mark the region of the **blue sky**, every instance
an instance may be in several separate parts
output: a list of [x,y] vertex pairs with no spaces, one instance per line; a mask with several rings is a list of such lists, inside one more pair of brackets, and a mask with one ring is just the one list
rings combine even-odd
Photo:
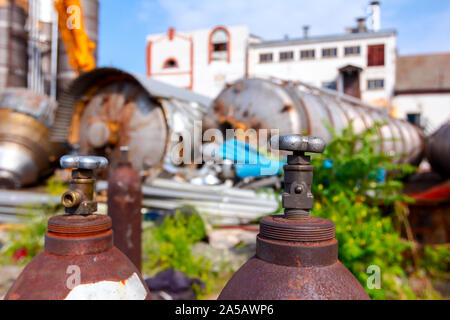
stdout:
[[[334,34],[343,32],[345,27],[354,26],[356,17],[364,16],[369,0],[200,0],[100,0],[99,66],[112,66],[136,73],[145,73],[146,34],[166,32],[169,27],[174,27],[178,30],[188,30],[212,27],[219,25],[248,25],[251,33],[266,39],[283,38],[286,34],[292,37],[302,36],[302,25],[311,25],[310,35]],[[450,0],[383,0],[381,4],[381,28],[395,28],[398,32],[398,49],[400,54],[408,54],[442,52],[450,52]]]

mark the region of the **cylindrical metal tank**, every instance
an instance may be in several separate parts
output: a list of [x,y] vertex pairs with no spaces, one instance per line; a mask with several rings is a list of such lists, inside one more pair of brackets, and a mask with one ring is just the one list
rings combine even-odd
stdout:
[[128,147],[121,148],[122,154],[122,158],[117,169],[110,173],[108,181],[108,196],[107,200],[108,208],[108,215],[111,219],[115,246],[130,259],[139,271],[142,267],[142,215],[141,211],[142,205],[142,191],[141,180],[137,172],[131,167],[131,163],[128,160]]
[[[212,103],[210,99],[187,90],[174,87],[141,75],[133,75],[117,69],[109,68],[100,68],[82,75],[73,82],[68,91],[61,96],[54,127],[52,129],[52,136],[55,141],[68,142],[72,145],[78,145],[80,154],[93,154],[106,156],[110,162],[112,168],[116,168],[120,157],[120,146],[129,146],[130,160],[133,167],[141,176],[154,177],[158,176],[164,168],[173,168],[171,158],[171,152],[187,132],[193,138],[194,123],[201,120],[206,109]],[[201,129],[199,133],[201,139]]]
[[440,174],[444,177],[450,177],[450,121],[445,124],[432,135],[427,138],[426,155],[427,158],[434,171]]
[[88,157],[66,156],[61,159],[61,167],[67,169],[73,169],[69,189],[61,197],[66,214],[52,217],[48,222],[48,229],[45,235],[45,249],[32,260],[25,268],[6,295],[5,300],[142,300],[151,298],[148,287],[137,269],[129,259],[113,245],[113,236],[111,219],[107,216],[96,214],[97,204],[94,200],[94,170],[107,167],[107,159],[98,157]]
[[[98,31],[99,9],[99,0],[80,0],[81,3],[83,15],[84,26],[90,41],[95,43],[96,47],[93,53],[95,60],[97,60],[98,50]],[[66,89],[77,76],[76,72],[69,63],[69,59],[63,42],[59,36],[58,53],[58,70],[57,83],[59,96],[65,88]]]
[[28,1],[19,1],[0,1],[0,88],[13,87],[27,87],[28,56],[27,53],[28,37],[26,29],[26,25],[28,13]]
[[314,137],[306,137],[298,135],[274,136],[271,142],[276,144],[275,149],[293,152],[288,158],[287,163],[284,167],[284,192],[282,196],[282,205],[284,209],[284,215],[265,216],[260,222],[260,231],[256,240],[256,254],[236,272],[221,292],[218,300],[368,300],[369,296],[355,277],[345,267],[338,259],[338,244],[335,238],[335,226],[332,221],[322,218],[310,216],[311,210],[314,206],[314,198],[311,192],[311,186],[313,179],[313,168],[310,164],[310,157],[304,153],[322,153],[326,146],[322,138]]
[[9,88],[0,92],[0,188],[15,189],[35,183],[39,178],[49,175],[53,170],[53,166],[62,152],[61,144],[50,142],[50,132],[49,128],[53,122],[56,103],[46,96],[36,94],[25,89]]
[[353,127],[358,133],[371,126],[377,121],[385,121],[386,123],[379,131],[380,138],[384,138],[380,146],[382,151],[399,155],[399,162],[418,164],[423,157],[424,141],[421,132],[415,127],[405,121],[393,119],[384,111],[368,105],[357,99],[329,90],[317,88],[300,82],[287,82],[275,80],[251,79],[246,79],[238,81],[224,89],[215,100],[205,117],[203,123],[204,129],[212,128],[269,129],[280,129],[280,135],[293,133],[313,135],[324,138],[327,143],[333,138],[325,124],[326,122],[339,132],[341,130],[349,126],[350,121],[353,121]]

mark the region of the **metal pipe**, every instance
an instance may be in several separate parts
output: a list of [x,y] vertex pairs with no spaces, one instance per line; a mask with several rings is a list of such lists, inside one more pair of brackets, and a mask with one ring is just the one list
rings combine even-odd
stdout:
[[119,165],[114,171],[110,172],[110,176],[108,182],[108,195],[107,199],[108,207],[108,214],[112,221],[112,226],[114,242],[115,246],[125,254],[136,267],[140,271],[142,267],[142,254],[141,250],[142,246],[142,216],[141,212],[142,202],[142,197],[141,178],[133,168],[128,160],[128,147],[121,148],[123,158]]
[[58,15],[54,9],[52,11],[52,23],[51,58],[51,74],[50,97],[56,101],[57,93],[57,83],[58,61]]

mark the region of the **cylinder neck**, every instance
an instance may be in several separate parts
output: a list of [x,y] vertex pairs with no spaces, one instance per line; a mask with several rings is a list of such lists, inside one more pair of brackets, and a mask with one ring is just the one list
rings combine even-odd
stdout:
[[86,216],[76,215],[66,215],[62,216],[56,216],[49,219],[45,242],[45,248],[47,252],[57,255],[76,255],[95,254],[108,250],[113,247],[112,226],[111,220],[108,216],[98,215],[90,215]]
[[284,215],[265,217],[260,221],[260,231],[257,241],[257,257],[270,263],[294,266],[321,266],[337,262],[337,242],[335,238],[335,224],[327,219],[309,216],[314,204],[314,199],[311,189],[313,178],[313,167],[310,163],[311,159],[305,152],[322,152],[325,147],[323,140],[316,138],[291,135],[278,138],[283,150],[294,152],[287,158],[287,163],[284,167],[284,174],[285,190],[282,196],[282,205],[284,209]]

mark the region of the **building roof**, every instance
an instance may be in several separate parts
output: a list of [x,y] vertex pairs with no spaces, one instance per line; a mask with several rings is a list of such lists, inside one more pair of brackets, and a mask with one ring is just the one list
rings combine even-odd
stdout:
[[338,34],[334,35],[314,36],[308,36],[307,38],[301,37],[303,38],[287,39],[275,40],[263,41],[259,43],[253,43],[249,45],[253,48],[259,48],[270,47],[285,46],[294,45],[315,43],[337,41],[362,39],[384,37],[397,35],[396,30],[391,29],[389,30],[383,30],[376,32],[371,31],[369,32],[358,33]]
[[450,91],[450,53],[441,53],[439,54],[417,55],[403,56],[399,56],[397,60],[396,82],[395,89],[396,94],[406,93],[435,92]]

